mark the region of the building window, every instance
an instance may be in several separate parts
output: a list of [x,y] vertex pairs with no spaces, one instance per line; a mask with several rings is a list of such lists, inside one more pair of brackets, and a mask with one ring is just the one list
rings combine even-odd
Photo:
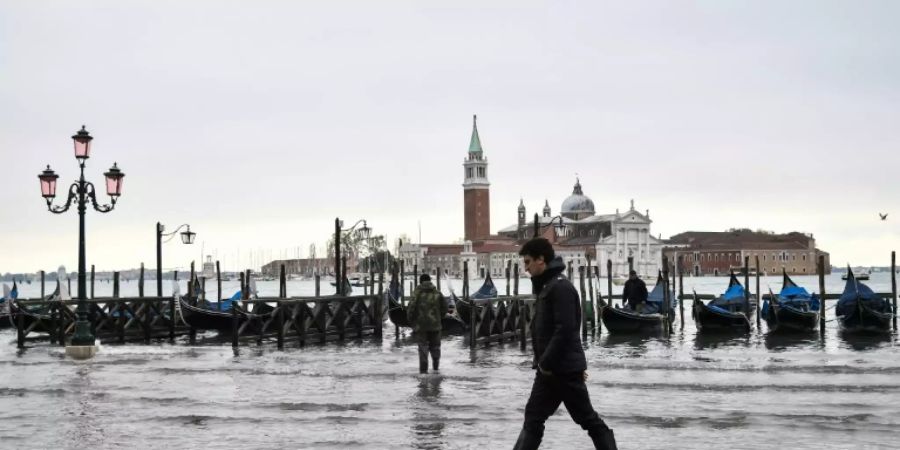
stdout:
[[467,168],[466,171],[466,177],[468,178],[472,178],[472,170],[471,168]]

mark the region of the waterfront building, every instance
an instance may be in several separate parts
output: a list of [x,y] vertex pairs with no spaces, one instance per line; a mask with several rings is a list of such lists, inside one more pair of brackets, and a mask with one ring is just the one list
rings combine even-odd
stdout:
[[784,270],[790,275],[815,275],[818,255],[824,255],[826,274],[831,272],[830,259],[828,253],[817,248],[813,235],[797,232],[782,234],[741,229],[733,229],[725,232],[685,232],[672,236],[667,242],[665,254],[673,268],[678,256],[682,256],[682,268],[685,274],[691,274],[695,276],[712,275],[727,275],[732,271],[741,274],[745,257],[750,257],[750,268],[755,271],[755,259],[759,258],[760,275],[778,275]]

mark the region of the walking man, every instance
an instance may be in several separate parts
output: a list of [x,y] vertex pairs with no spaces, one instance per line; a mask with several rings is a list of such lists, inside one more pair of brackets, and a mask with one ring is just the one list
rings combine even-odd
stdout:
[[617,450],[613,432],[603,421],[592,407],[586,384],[586,362],[580,338],[579,329],[582,321],[579,295],[573,285],[563,274],[566,268],[561,258],[557,257],[550,242],[543,238],[534,238],[526,243],[520,250],[524,265],[530,275],[536,300],[532,328],[533,367],[536,372],[531,394],[526,405],[524,424],[513,450],[537,449],[542,441],[545,422],[558,408],[563,403],[574,421],[587,431],[596,449]]
[[648,298],[648,291],[645,282],[639,278],[634,270],[630,270],[629,277],[625,284],[623,291],[623,305],[627,300],[627,307],[641,314],[645,310],[646,302]]
[[442,320],[448,309],[447,301],[432,283],[430,277],[427,273],[420,276],[420,282],[414,292],[413,297],[407,307],[407,317],[418,339],[419,369],[421,374],[428,373],[428,356],[430,352],[432,360],[432,368],[435,372],[439,371]]

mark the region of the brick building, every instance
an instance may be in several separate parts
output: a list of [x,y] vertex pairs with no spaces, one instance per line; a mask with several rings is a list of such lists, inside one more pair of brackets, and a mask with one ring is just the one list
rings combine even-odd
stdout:
[[759,270],[761,275],[773,275],[780,274],[784,268],[789,275],[811,275],[816,273],[816,263],[818,255],[824,255],[826,273],[830,273],[830,261],[828,253],[818,249],[813,235],[796,232],[781,234],[765,232],[756,232],[746,229],[736,229],[723,232],[685,232],[672,236],[667,242],[664,252],[673,268],[678,256],[682,257],[683,270],[696,276],[711,275],[726,275],[733,271],[737,273],[741,271],[744,264],[744,257],[750,257],[750,270],[755,270],[755,259],[759,257]]

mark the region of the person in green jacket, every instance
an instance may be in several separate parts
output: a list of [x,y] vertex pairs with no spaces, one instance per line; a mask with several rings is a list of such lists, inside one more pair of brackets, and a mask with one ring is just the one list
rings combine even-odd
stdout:
[[432,360],[432,367],[435,372],[439,371],[442,320],[448,309],[448,304],[445,298],[431,282],[429,274],[421,274],[419,283],[414,292],[413,297],[407,307],[407,315],[410,323],[417,337],[418,342],[419,364],[420,374],[428,373],[428,354],[430,353]]

